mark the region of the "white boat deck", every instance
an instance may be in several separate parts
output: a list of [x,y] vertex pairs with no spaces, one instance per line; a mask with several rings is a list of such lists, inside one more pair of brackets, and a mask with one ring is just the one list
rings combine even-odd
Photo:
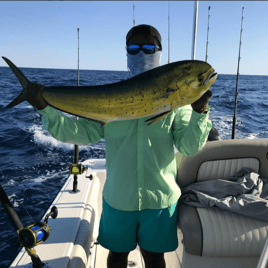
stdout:
[[[52,229],[49,239],[35,248],[38,255],[43,262],[49,264],[51,268],[106,268],[109,250],[95,243],[98,237],[99,223],[102,210],[102,193],[106,178],[106,159],[92,159],[82,163],[91,165],[87,173],[78,176],[78,193],[74,194],[72,191],[73,185],[73,176],[70,176],[54,200],[42,219],[43,221],[47,213],[49,213],[52,206],[56,205],[58,209],[58,217],[54,220],[49,218],[48,224]],[[230,268],[243,267],[256,267],[258,262],[259,257],[253,258],[216,258],[202,257],[191,255],[185,252],[182,241],[183,235],[178,227],[179,246],[176,251],[165,253],[166,268],[189,268],[226,267]],[[10,267],[28,268],[32,267],[31,263],[31,259],[23,248],[13,262]],[[138,268],[145,267],[138,245],[137,248],[129,254],[128,261],[128,267],[134,267]],[[88,174],[93,174],[93,180],[86,178]]]

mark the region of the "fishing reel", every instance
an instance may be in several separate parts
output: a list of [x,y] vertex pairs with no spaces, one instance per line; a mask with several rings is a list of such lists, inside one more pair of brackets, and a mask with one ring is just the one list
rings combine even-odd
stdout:
[[[80,175],[89,169],[92,166],[88,165],[79,164],[71,163],[73,164],[69,164],[69,173],[75,175]],[[93,176],[91,175],[86,174],[86,178],[89,178],[91,181],[93,178]]]
[[73,164],[69,164],[69,173],[75,175],[79,175],[83,173],[87,168],[88,167],[84,167],[83,164],[79,164],[71,163]]
[[47,226],[48,219],[50,216],[54,219],[56,218],[58,214],[58,210],[56,206],[53,206],[50,212],[46,216],[44,222],[38,222],[27,227],[24,227],[18,230],[17,231],[19,241],[19,245],[25,247],[26,250],[30,252],[34,247],[44,242],[49,238],[50,234],[51,227]]

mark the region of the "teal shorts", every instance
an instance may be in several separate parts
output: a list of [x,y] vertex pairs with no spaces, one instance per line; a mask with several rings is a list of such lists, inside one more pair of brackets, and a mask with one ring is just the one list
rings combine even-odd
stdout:
[[170,252],[176,250],[178,246],[177,227],[176,220],[177,222],[177,202],[173,205],[164,209],[147,209],[139,211],[123,211],[115,209],[108,205],[103,198],[103,208],[100,221],[98,241],[104,248],[114,252],[129,252],[135,249],[138,244],[142,249],[156,253],[161,253]]

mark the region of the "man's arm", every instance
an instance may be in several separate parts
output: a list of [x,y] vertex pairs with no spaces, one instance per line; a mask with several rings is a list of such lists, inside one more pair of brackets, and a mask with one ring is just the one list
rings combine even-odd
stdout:
[[183,154],[188,156],[192,156],[201,150],[204,146],[212,126],[211,122],[208,118],[208,113],[210,109],[208,104],[212,96],[212,92],[209,88],[204,95],[195,102],[191,104],[193,111],[182,109],[185,113],[180,113],[180,118],[178,114],[175,118],[173,126],[174,132],[174,139],[177,149]]
[[100,128],[99,124],[95,122],[82,118],[78,120],[68,117],[61,112],[52,107],[48,106],[46,108],[38,111],[42,116],[42,122],[44,127],[54,138],[63,142],[76,144],[79,145],[86,145],[95,143],[99,141],[104,138],[104,127]]
[[30,86],[35,90],[27,91],[29,92],[26,99],[32,106],[37,108],[39,113],[42,115],[42,122],[45,129],[55,138],[63,142],[71,143],[79,145],[86,145],[95,143],[104,138],[104,128],[100,128],[99,124],[89,120],[81,118],[78,120],[68,117],[61,112],[49,106],[45,101],[42,96],[42,91],[45,87],[44,85],[40,85],[36,82]]
[[176,110],[176,115],[173,122],[172,128],[172,132],[175,146],[181,154],[191,157],[197,153],[205,146],[210,130],[212,126],[211,121],[208,117],[210,109],[209,105],[207,114],[201,114],[194,111],[190,105],[185,106]]

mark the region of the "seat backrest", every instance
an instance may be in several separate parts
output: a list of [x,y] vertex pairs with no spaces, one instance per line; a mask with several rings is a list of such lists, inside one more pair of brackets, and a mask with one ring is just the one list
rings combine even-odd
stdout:
[[[267,222],[254,219],[228,211],[223,211],[217,208],[196,208],[184,205],[179,206],[178,220],[184,236],[185,250],[189,253],[194,255],[210,257],[255,257],[260,255],[267,237],[268,230],[268,226]],[[177,180],[178,185],[182,188],[194,182],[215,179],[224,179],[235,174],[242,167],[252,168],[259,174],[261,178],[268,178],[268,139],[257,139],[251,140],[246,139],[242,140],[224,140],[207,142],[204,148],[198,153],[192,157],[178,155],[177,158],[178,169]]]
[[178,171],[177,176],[177,183],[182,188],[194,182],[218,178],[223,179],[229,176],[231,176],[241,168],[244,167],[253,168],[263,178],[268,178],[268,139],[240,139],[236,140],[222,140],[210,142],[207,142],[203,149],[198,153],[192,157],[181,156],[177,156]]
[[198,183],[199,181],[212,180],[217,178],[221,179],[225,179],[229,176],[233,175],[239,170],[243,167],[246,167],[254,169],[258,174],[259,171],[260,163],[259,159],[255,158],[240,158],[238,159],[229,159],[221,160],[207,161],[201,164],[199,168],[198,173],[196,180]]

